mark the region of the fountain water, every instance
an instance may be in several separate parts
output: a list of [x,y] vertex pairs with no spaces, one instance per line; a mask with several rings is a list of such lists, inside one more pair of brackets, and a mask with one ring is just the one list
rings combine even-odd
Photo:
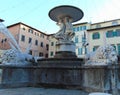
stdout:
[[9,41],[9,43],[12,49],[17,49],[17,51],[21,52],[20,48],[15,39],[13,36],[5,26],[1,21],[0,24],[0,32],[4,34],[7,38]]
[[10,46],[11,46],[11,49],[7,50],[4,51],[2,55],[1,53],[2,58],[1,59],[1,63],[5,65],[25,65],[31,62],[28,61],[30,60],[34,60],[34,59],[30,54],[29,56],[28,52],[30,48],[27,49],[27,52],[23,53],[20,48],[12,34],[10,32],[1,21],[0,24],[0,33],[4,34],[6,37]]

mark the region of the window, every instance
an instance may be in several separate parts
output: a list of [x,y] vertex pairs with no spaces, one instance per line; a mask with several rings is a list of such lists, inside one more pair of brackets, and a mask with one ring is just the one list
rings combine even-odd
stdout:
[[26,29],[23,27],[22,29],[25,31]]
[[78,36],[76,36],[75,39],[75,43],[78,43]]
[[74,33],[76,30],[76,28],[73,28]]
[[120,36],[120,29],[116,29],[116,36]]
[[52,50],[50,53],[50,56],[54,56],[52,55],[54,54]]
[[44,38],[44,34],[41,33],[40,35],[43,39]]
[[78,48],[78,55],[82,55],[82,48]]
[[33,30],[31,29],[30,29],[27,31],[33,34]]
[[42,57],[43,55],[42,51],[41,53],[40,51],[39,56]]
[[83,26],[82,30],[86,30],[86,26]]
[[45,54],[45,57],[48,58],[48,54]]
[[82,31],[82,26],[80,26],[80,31]]
[[100,28],[101,26],[102,25],[98,24],[97,23],[96,28]]
[[34,34],[36,35],[36,31]]
[[39,33],[37,33],[37,36],[39,36]]
[[112,25],[118,25],[118,22],[116,21],[112,21]]
[[94,46],[93,49],[93,51],[96,51],[99,46]]
[[77,31],[79,31],[79,27],[77,27]]
[[106,37],[110,38],[115,36],[113,35],[115,34],[113,30],[109,30],[108,32],[107,30]]
[[95,33],[93,33],[92,38],[95,39],[99,39],[100,38],[100,34],[97,32]]
[[32,55],[32,50],[31,51],[30,49],[29,54]]
[[84,31],[84,34],[82,36],[82,42],[86,42],[86,33]]
[[40,46],[43,47],[43,42],[42,43],[41,41]]
[[49,50],[49,46],[50,45],[46,44],[46,50]]
[[21,41],[25,42],[23,41],[25,41],[25,36],[23,34],[21,37]]
[[32,41],[32,38],[30,36],[28,42],[29,43],[33,42]]
[[54,42],[51,42],[51,46],[54,46]]
[[35,45],[38,45],[38,40],[35,40]]

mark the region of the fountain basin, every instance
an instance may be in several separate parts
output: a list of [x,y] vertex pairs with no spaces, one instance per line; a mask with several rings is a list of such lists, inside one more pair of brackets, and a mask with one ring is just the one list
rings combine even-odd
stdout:
[[[1,75],[0,73],[1,77],[0,88],[22,87],[29,87],[27,86],[36,87],[46,87],[65,88],[78,89],[89,92],[106,92],[110,93],[112,92],[111,83],[112,80],[109,78],[111,77],[110,72],[114,70],[116,67],[116,69],[119,73],[120,69],[120,66],[116,66],[115,68],[112,66],[84,66],[84,61],[83,59],[75,58],[77,59],[65,58],[52,58],[48,59],[43,59],[39,60],[37,64],[35,62],[34,65],[26,66],[11,66],[0,65]],[[118,88],[120,88],[119,84],[120,74],[118,74]]]

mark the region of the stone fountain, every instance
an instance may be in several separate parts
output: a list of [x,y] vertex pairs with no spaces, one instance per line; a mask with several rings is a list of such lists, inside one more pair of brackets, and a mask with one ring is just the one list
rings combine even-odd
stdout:
[[[51,86],[60,87],[65,87],[63,88],[73,87],[80,88],[82,83],[81,72],[80,73],[82,64],[84,64],[84,60],[76,57],[75,52],[75,45],[72,41],[71,39],[73,38],[74,34],[72,30],[72,22],[74,22],[80,20],[83,16],[83,11],[78,8],[71,6],[65,5],[63,6],[59,6],[52,9],[49,13],[50,18],[57,22],[57,24],[61,27],[60,29],[54,36],[58,41],[56,45],[57,50],[56,54],[54,58],[40,59],[36,60],[38,61],[36,63],[33,59],[35,58],[30,57],[25,53],[23,54],[20,49],[18,44],[16,42],[12,35],[11,35],[6,27],[1,23],[0,24],[1,25],[0,29],[3,34],[6,35],[9,40],[9,42],[11,46],[11,50],[9,50],[5,53],[4,54],[2,62],[2,66],[1,64],[0,67],[2,72],[1,83],[0,87],[10,87],[37,86],[42,86],[53,87]],[[33,61],[31,61],[29,62],[29,58]],[[26,66],[26,62],[28,63]],[[30,62],[31,62],[33,63],[31,64]],[[8,59],[10,60],[5,60]],[[25,60],[28,59],[27,61]]]
[[[22,53],[21,52],[19,46],[17,46],[16,42],[11,37],[10,40],[10,44],[12,48],[13,52],[13,58],[10,58],[10,63],[12,63],[12,65],[7,65],[5,59],[3,61],[4,64],[0,65],[1,77],[0,87],[2,88],[19,87],[24,87],[28,86],[37,87],[53,87],[58,88],[56,87],[65,88],[71,88],[78,89],[89,92],[100,92],[111,93],[114,95],[119,95],[120,83],[120,73],[119,75],[120,68],[117,62],[116,56],[113,48],[110,46],[100,49],[98,49],[98,52],[96,52],[93,57],[90,56],[85,59],[78,58],[75,54],[75,45],[73,41],[71,39],[73,38],[74,34],[72,30],[72,23],[77,21],[81,19],[83,17],[83,13],[82,10],[73,6],[64,5],[62,6],[58,6],[50,10],[49,15],[50,18],[56,22],[60,26],[60,30],[56,33],[53,36],[57,39],[56,48],[57,49],[56,54],[53,58],[46,58],[40,59],[36,61],[32,61],[32,65],[27,59],[28,65],[16,65],[15,66],[16,62],[20,62],[20,64],[25,64],[26,62],[25,58],[26,59],[32,58],[27,55]],[[7,35],[10,33],[6,33],[6,28],[1,28],[2,32],[9,37],[12,35]],[[19,59],[19,56],[15,57],[14,56],[14,52],[17,55],[22,55],[23,57]],[[13,51],[16,50],[19,52],[17,54]],[[103,53],[106,52],[103,50],[107,50],[107,53]],[[88,58],[87,63],[85,63],[87,58]],[[99,52],[101,50],[103,52]]]

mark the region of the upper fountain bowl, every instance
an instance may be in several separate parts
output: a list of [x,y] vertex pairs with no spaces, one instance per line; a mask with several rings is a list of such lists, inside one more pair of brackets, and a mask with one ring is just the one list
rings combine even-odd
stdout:
[[75,22],[81,19],[82,19],[82,18],[84,14],[82,10],[76,7],[67,5],[61,5],[63,6],[58,6],[50,10],[49,15],[50,18],[54,21],[58,22],[58,20],[64,18],[64,17],[68,17],[72,18],[72,22]]

